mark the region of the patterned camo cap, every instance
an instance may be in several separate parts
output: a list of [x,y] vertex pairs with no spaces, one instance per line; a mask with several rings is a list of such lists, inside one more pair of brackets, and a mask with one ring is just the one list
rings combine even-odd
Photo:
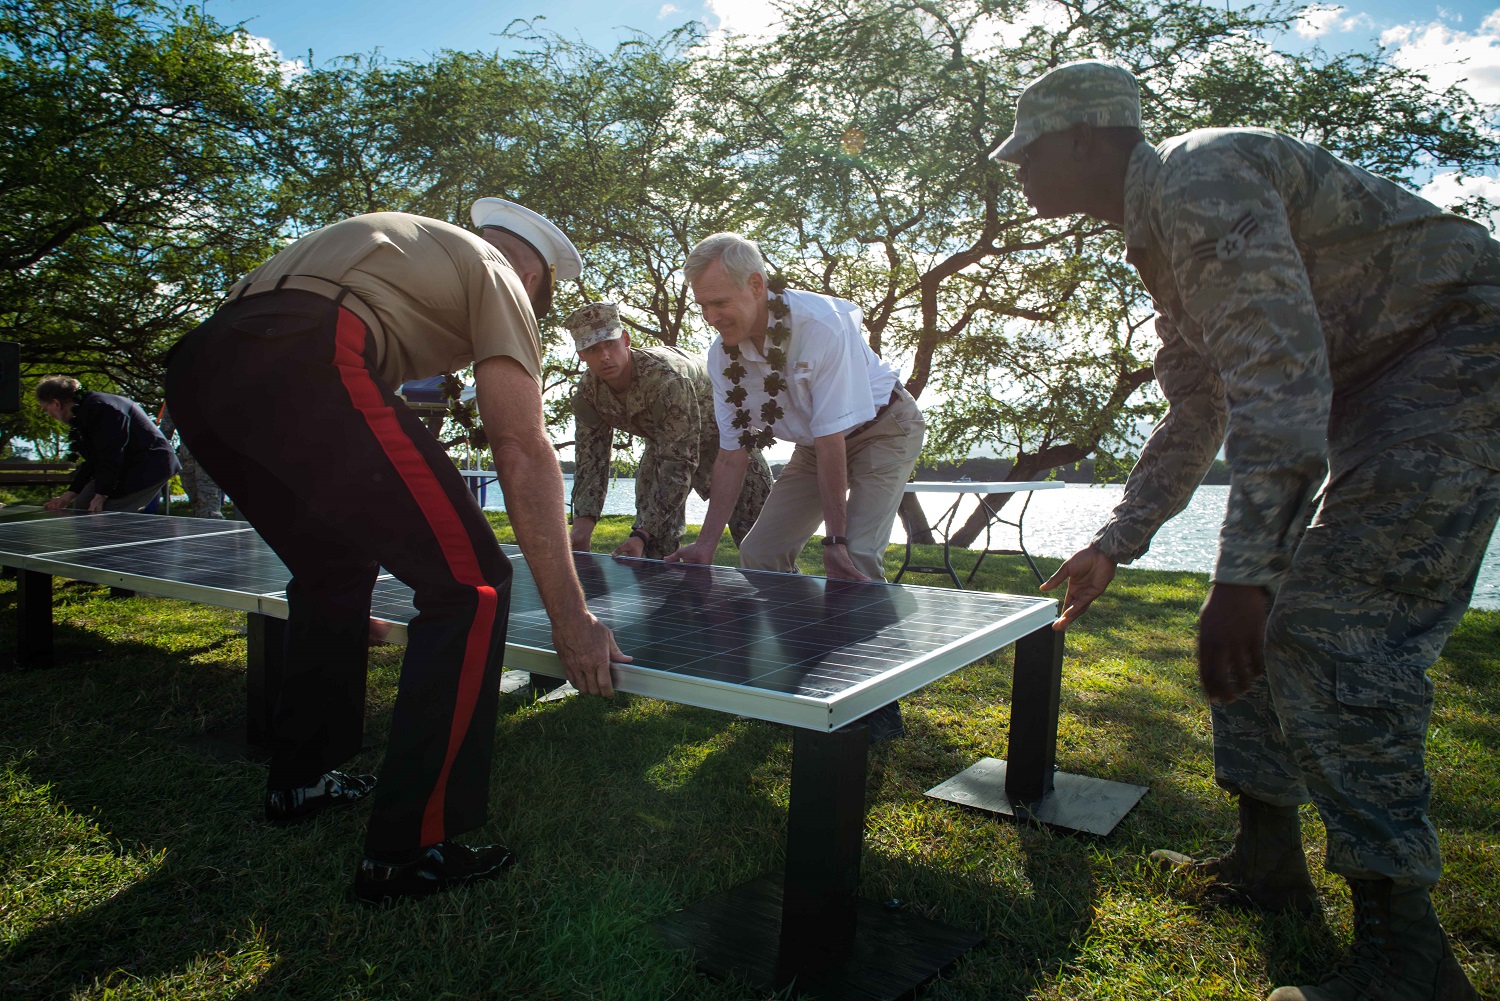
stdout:
[[1135,77],[1125,68],[1095,61],[1080,61],[1057,67],[1031,82],[1018,98],[1013,132],[991,157],[1019,164],[1021,151],[1041,135],[1064,130],[1075,123],[1084,122],[1097,127],[1139,127],[1141,120],[1139,88]]
[[613,303],[593,303],[577,309],[564,320],[563,324],[573,336],[576,351],[581,352],[600,342],[618,339],[625,333],[620,319],[618,305]]

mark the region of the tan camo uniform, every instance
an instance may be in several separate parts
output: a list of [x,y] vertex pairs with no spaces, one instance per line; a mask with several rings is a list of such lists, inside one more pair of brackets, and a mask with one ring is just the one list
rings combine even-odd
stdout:
[[[623,396],[590,371],[583,375],[573,397],[577,441],[572,503],[574,517],[600,518],[607,489],[614,432],[621,431],[644,440],[645,448],[636,473],[636,527],[650,536],[643,555],[658,559],[676,550],[685,527],[685,506],[689,489],[708,499],[712,469],[719,451],[719,432],[714,416],[711,383],[703,359],[672,346],[630,347],[634,379]],[[760,449],[752,449],[744,485],[728,526],[737,545],[753,527],[774,481]]]

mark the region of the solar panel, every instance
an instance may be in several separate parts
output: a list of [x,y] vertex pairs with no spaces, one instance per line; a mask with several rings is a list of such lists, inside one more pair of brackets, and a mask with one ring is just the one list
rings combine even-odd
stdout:
[[249,611],[263,611],[261,594],[284,591],[290,576],[284,566],[246,522],[170,517],[115,512],[98,514],[64,514],[0,522],[0,562],[58,576]]
[[[614,631],[620,647],[634,662],[619,667],[615,686],[623,691],[814,729],[835,729],[1043,626],[1056,615],[1053,599],[835,580],[803,575],[674,564],[575,552],[574,563],[592,612]],[[288,571],[259,537],[244,523],[116,513],[0,523],[0,562],[53,574],[283,617]],[[563,673],[551,645],[551,626],[520,550],[503,546],[515,572],[507,639],[506,667],[554,676]],[[404,641],[404,625],[415,616],[410,588],[383,574],[375,586],[371,614],[399,625],[390,639]]]

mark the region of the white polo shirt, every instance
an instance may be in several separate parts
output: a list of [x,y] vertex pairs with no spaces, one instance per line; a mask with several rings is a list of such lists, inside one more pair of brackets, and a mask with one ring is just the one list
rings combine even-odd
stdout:
[[[816,437],[847,431],[871,419],[888,400],[897,382],[897,374],[870,348],[864,336],[861,310],[849,301],[821,294],[789,289],[782,293],[790,310],[791,335],[786,344],[788,388],[775,397],[785,414],[771,425],[775,438],[811,447]],[[732,364],[720,338],[716,338],[708,351],[708,367],[713,386],[716,417],[722,450],[739,450],[742,429],[732,427],[738,409],[747,410],[752,418],[752,430],[762,430],[761,409],[769,397],[764,388],[764,380],[774,369],[749,340],[740,344],[741,363],[748,372],[739,383],[749,393],[740,409],[725,399],[733,384],[723,372]]]

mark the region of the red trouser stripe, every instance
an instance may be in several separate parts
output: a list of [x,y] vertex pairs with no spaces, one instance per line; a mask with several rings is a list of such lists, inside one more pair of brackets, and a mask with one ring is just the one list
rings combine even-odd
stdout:
[[421,452],[413,444],[366,367],[364,353],[367,332],[363,323],[350,312],[340,307],[336,330],[335,364],[354,407],[361,413],[375,438],[422,511],[455,580],[476,589],[476,609],[466,643],[443,766],[424,809],[420,845],[430,845],[446,839],[444,811],[447,780],[477,703],[488,656],[497,605],[497,594],[483,577],[470,538],[458,513]]

